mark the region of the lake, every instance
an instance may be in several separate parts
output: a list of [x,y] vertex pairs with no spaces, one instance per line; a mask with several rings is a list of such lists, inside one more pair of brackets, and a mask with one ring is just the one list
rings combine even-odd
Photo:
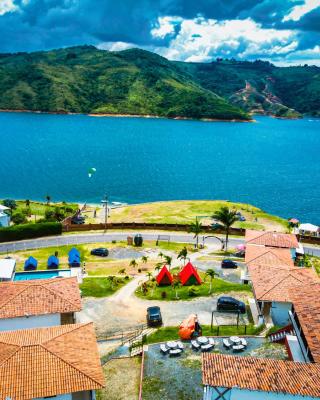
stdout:
[[[297,120],[279,120],[267,117],[256,117],[256,123],[201,122],[197,121],[180,121],[161,119],[94,117],[82,115],[55,115],[24,113],[0,113],[0,198],[9,198],[43,200],[48,193],[54,201],[72,201],[98,203],[106,192],[112,201],[135,203],[163,200],[182,199],[225,199],[253,204],[269,212],[285,217],[296,217],[305,222],[320,224],[320,120],[312,118]],[[93,166],[97,172],[89,179],[88,172]]]

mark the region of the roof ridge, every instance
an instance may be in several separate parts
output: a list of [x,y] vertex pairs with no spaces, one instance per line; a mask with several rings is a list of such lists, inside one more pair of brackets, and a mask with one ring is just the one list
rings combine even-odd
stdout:
[[263,231],[262,232],[262,233],[255,237],[247,241],[247,243],[249,243],[263,236],[267,233],[269,232]]
[[[59,293],[48,287],[46,286],[49,285],[49,281],[48,283],[43,285],[44,288],[50,292],[57,295],[57,296],[61,298],[68,303],[74,306],[76,306],[76,304],[67,299],[66,299]],[[61,282],[61,280],[58,281]],[[51,282],[54,283],[56,282]]]
[[299,282],[303,283],[302,281],[291,274],[290,270],[288,270],[288,274],[284,277],[283,278],[283,279],[278,282],[272,287],[263,294],[263,296],[264,296],[279,285],[286,279],[290,277],[292,277],[299,281]]
[[16,347],[16,350],[10,355],[1,362],[0,361],[0,366],[1,366],[5,363],[11,358],[18,352],[20,351],[21,347],[21,346],[10,343],[2,342],[0,343],[3,343],[7,345],[8,345],[8,344]]
[[23,288],[17,293],[9,297],[4,303],[0,305],[0,309],[1,309],[5,306],[10,302],[20,295],[22,294],[20,293],[22,293],[28,289],[28,286],[24,285],[24,288]]
[[[81,328],[88,325],[93,325],[93,322],[86,322],[88,323],[79,324],[75,324],[61,325],[58,327],[63,327],[70,326],[75,328],[58,334],[49,339],[42,342],[42,344],[48,343],[49,342],[55,339],[68,333],[72,332]],[[45,328],[39,328],[42,329],[47,329]]]

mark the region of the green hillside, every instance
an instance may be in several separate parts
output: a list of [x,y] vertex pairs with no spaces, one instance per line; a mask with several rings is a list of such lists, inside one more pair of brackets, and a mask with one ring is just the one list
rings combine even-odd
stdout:
[[203,88],[173,63],[155,54],[137,49],[128,50],[120,52],[110,52],[96,49],[92,46],[82,46],[46,52],[0,55],[0,109],[23,110],[35,110],[55,112],[67,112],[125,114],[154,115],[172,117],[234,119],[249,120],[248,114],[209,90]]

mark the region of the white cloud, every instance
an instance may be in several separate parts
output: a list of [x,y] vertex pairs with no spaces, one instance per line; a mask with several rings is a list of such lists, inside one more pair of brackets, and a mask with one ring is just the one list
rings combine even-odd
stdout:
[[290,13],[284,17],[282,21],[284,22],[292,20],[292,21],[296,21],[300,20],[301,17],[320,6],[320,0],[305,0],[304,3],[305,4],[294,6]]
[[190,20],[183,20],[180,26],[180,30],[176,37],[170,41],[168,47],[163,47],[157,49],[161,54],[170,59],[186,61],[195,61],[204,62],[209,61],[217,57],[234,57],[244,59],[256,58],[260,55],[271,55],[274,53],[287,53],[295,50],[298,45],[296,38],[297,33],[290,30],[265,29],[249,18],[244,20],[231,20],[219,21],[211,19],[198,18]]
[[178,17],[164,16],[166,17],[160,17],[157,24],[151,31],[151,35],[154,37],[163,39],[164,38],[168,35],[173,34],[175,31],[175,26],[182,21],[182,18]]
[[13,12],[18,10],[20,8],[14,4],[14,0],[0,0],[0,16],[5,14],[9,12]]
[[105,43],[100,43],[97,47],[97,48],[105,50],[114,51],[120,51],[132,48],[134,48],[138,47],[138,46],[132,43],[122,42],[103,42]]

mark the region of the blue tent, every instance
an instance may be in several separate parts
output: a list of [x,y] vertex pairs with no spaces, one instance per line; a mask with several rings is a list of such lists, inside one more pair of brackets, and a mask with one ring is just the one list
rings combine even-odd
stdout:
[[31,256],[25,261],[24,265],[24,269],[25,271],[29,271],[36,270],[37,269],[38,261],[34,258]]
[[75,248],[72,248],[69,252],[68,260],[69,264],[69,266],[74,267],[80,267],[81,259],[80,260],[80,255],[79,251]]
[[59,260],[55,255],[54,257],[53,255],[48,258],[47,265],[48,269],[57,269],[59,265]]

